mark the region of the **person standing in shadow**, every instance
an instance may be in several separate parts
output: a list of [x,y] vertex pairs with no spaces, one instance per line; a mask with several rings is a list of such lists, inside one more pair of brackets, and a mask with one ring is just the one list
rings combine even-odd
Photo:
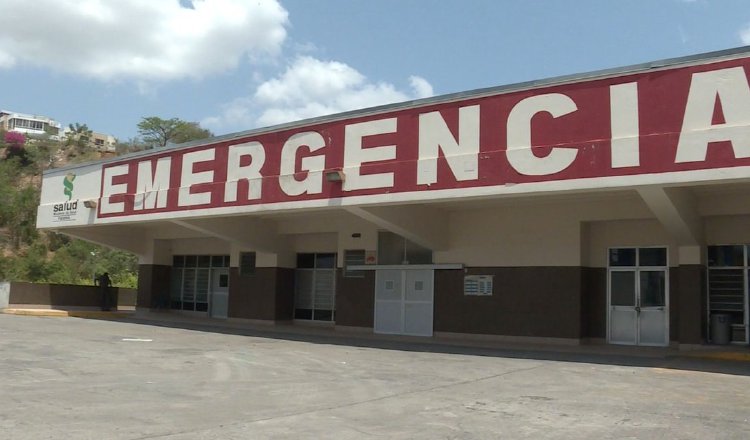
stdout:
[[96,278],[96,283],[100,287],[100,292],[102,301],[101,306],[102,311],[110,311],[112,306],[111,301],[110,288],[113,285],[107,271],[100,276]]

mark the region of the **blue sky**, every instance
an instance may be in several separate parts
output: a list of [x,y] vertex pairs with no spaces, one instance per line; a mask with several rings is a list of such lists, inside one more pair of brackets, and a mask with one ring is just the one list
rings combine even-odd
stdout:
[[549,0],[545,1],[475,0],[192,0],[1,0],[0,13],[0,109],[45,115],[66,123],[80,122],[126,141],[137,134],[136,124],[144,116],[174,117],[200,122],[218,135],[296,119],[398,101],[725,49],[750,44],[750,4],[745,0]]

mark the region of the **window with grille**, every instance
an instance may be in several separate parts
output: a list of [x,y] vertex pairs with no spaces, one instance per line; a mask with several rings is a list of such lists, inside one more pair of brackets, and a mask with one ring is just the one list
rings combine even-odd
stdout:
[[344,269],[343,276],[349,278],[363,278],[365,274],[363,270],[349,270],[350,266],[365,265],[365,250],[344,250]]

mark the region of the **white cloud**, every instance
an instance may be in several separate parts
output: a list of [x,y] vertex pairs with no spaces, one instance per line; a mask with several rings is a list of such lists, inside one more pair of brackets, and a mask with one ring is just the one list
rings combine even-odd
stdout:
[[744,29],[740,30],[739,35],[741,40],[743,44],[748,45],[750,45],[750,24],[748,24]]
[[434,93],[433,89],[430,83],[425,79],[421,77],[417,76],[411,76],[409,79],[411,87],[413,88],[417,98],[424,98],[432,96]]
[[131,78],[141,80],[160,80],[189,77],[197,78],[234,68],[245,56],[254,59],[278,54],[285,39],[289,13],[275,0],[192,0],[192,7],[183,7],[178,0],[22,0],[1,0],[0,5],[0,69],[20,65],[31,65],[103,79]]
[[324,61],[308,56],[302,56],[297,58],[282,74],[259,85],[253,96],[236,99],[225,106],[221,115],[209,117],[202,121],[202,125],[218,130],[237,130],[277,124],[356,109],[427,97],[434,93],[429,81],[413,75],[409,79],[412,90],[404,91],[398,89],[392,84],[381,82],[372,82],[355,69],[343,63],[334,61]]

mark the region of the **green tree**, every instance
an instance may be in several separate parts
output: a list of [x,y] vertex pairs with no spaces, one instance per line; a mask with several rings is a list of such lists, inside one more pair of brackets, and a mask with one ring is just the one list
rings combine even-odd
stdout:
[[56,154],[59,150],[60,146],[58,142],[50,140],[42,140],[31,143],[26,146],[26,155],[30,166],[33,166],[32,171],[34,175],[40,176],[46,170],[52,167],[56,158]]
[[205,139],[213,136],[213,134],[210,130],[203,128],[196,122],[184,122],[171,141],[173,143],[182,143],[197,140]]
[[50,261],[51,265],[58,269],[48,274],[48,281],[63,283],[80,283],[89,284],[93,282],[94,276],[109,271],[113,284],[128,287],[136,287],[138,266],[136,255],[104,247],[80,240],[74,239],[59,247]]
[[39,195],[36,186],[22,184],[22,169],[18,159],[11,159],[0,162],[0,207],[0,226],[6,228],[6,234],[14,250],[18,250],[22,243],[30,243],[37,235],[35,224],[36,220],[36,210]]
[[[3,155],[6,144],[4,136],[0,136],[0,280],[84,284],[91,284],[93,275],[108,271],[115,285],[134,288],[137,284],[137,257],[129,253],[110,249],[52,232],[39,233],[36,229],[36,214],[39,201],[39,183],[42,171],[49,168],[56,159],[64,160],[63,147],[70,144],[45,138],[34,139],[23,146],[24,156],[12,155],[8,159]],[[86,137],[90,130],[83,124],[74,124],[72,130]],[[85,154],[78,154],[74,159],[83,159],[96,153],[92,151]],[[82,139],[70,137],[69,141],[75,146]]]
[[164,119],[154,116],[142,118],[141,122],[137,125],[139,134],[147,145],[148,144],[151,148],[158,147],[164,147],[170,143],[179,143],[203,139],[214,136],[209,130],[201,128],[198,123],[184,121],[178,118]]
[[116,155],[121,155],[145,150],[148,147],[137,137],[135,137],[123,142],[122,141],[118,141],[115,146],[115,151]]

